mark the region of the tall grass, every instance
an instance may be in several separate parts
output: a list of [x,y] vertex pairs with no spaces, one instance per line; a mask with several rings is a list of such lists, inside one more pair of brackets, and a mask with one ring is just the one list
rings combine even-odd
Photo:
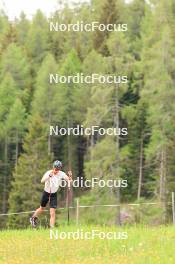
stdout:
[[167,227],[163,226],[155,227],[140,226],[120,228],[114,227],[86,226],[81,226],[77,227],[73,226],[60,226],[54,231],[62,232],[62,231],[66,232],[70,231],[74,232],[78,229],[89,232],[94,229],[104,232],[127,232],[128,236],[128,239],[113,240],[101,239],[97,238],[90,240],[76,240],[70,239],[60,240],[50,239],[50,230],[46,229],[30,230],[32,229],[20,230],[9,230],[0,232],[0,263],[8,264],[29,264],[33,263],[38,264],[52,264],[56,263],[67,264],[89,264],[93,263],[106,264],[120,263],[125,264],[175,264],[175,227],[171,226]]

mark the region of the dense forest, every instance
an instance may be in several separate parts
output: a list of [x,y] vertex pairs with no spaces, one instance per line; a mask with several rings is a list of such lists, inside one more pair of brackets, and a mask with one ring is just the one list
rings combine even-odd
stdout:
[[[94,177],[102,179],[120,179],[127,180],[128,188],[98,188],[88,189],[82,188],[73,190],[72,201],[77,197],[81,197],[83,204],[101,204],[116,203],[120,204],[137,201],[157,201],[160,205],[162,222],[166,222],[170,220],[169,204],[175,185],[175,12],[175,0],[152,0],[148,2],[143,0],[135,0],[128,4],[121,0],[92,0],[91,3],[83,3],[71,6],[61,4],[59,9],[48,18],[39,9],[30,21],[23,12],[18,20],[10,21],[4,11],[0,11],[0,167],[0,213],[28,211],[34,210],[38,205],[43,186],[40,182],[43,173],[51,167],[53,160],[58,159],[64,163],[63,171],[71,169],[75,178],[90,179]],[[127,76],[129,82],[114,84],[74,84],[54,84],[49,82],[49,74],[56,73],[63,75],[74,75],[81,72],[86,75],[95,73]],[[62,136],[49,135],[49,126],[74,127],[78,125],[86,127],[97,126],[105,128],[113,127],[118,128],[127,128],[128,136],[105,136],[101,135],[81,136],[66,135]],[[69,24],[78,22],[90,23],[95,20],[105,24],[127,24],[127,31],[113,32],[100,31],[88,32],[72,32],[50,31],[50,22]],[[22,225],[23,218],[8,217],[8,223]],[[60,200],[64,201],[65,194],[63,189],[60,194]],[[0,225],[6,225],[2,220]]]

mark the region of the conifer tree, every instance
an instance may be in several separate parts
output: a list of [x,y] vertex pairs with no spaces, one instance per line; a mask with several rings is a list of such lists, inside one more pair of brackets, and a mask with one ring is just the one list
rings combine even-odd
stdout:
[[[150,142],[146,151],[148,160],[155,159],[154,171],[153,173],[155,180],[155,192],[162,204],[164,211],[164,221],[166,220],[167,212],[167,201],[169,172],[169,165],[168,158],[170,154],[169,150],[174,132],[174,128],[173,121],[175,117],[174,112],[174,103],[175,95],[173,74],[172,74],[174,67],[171,62],[172,52],[174,49],[174,45],[171,33],[171,25],[167,21],[168,13],[166,13],[166,1],[162,0],[155,3],[155,11],[150,18],[150,13],[147,14],[143,26],[143,39],[145,47],[142,52],[142,62],[144,74],[144,88],[142,91],[141,95],[144,100],[148,102],[148,114],[147,121],[151,128],[151,135]],[[160,12],[163,16],[159,16]]]
[[19,20],[16,21],[16,26],[18,41],[20,45],[26,47],[26,42],[29,30],[30,30],[30,23],[26,17],[25,13],[23,12],[21,12]]
[[6,15],[1,9],[0,11],[0,55],[2,55],[2,54],[6,48],[6,46],[10,43],[8,42],[7,44],[7,35],[10,29],[10,24]]
[[3,54],[2,59],[0,63],[0,68],[1,72],[0,76],[0,80],[3,80],[2,79],[6,73],[10,73],[13,78],[14,82],[15,82],[16,88],[20,94],[20,97],[24,105],[28,108],[30,103],[29,101],[29,97],[31,92],[31,82],[30,69],[25,52],[18,46],[14,43],[13,43],[8,46],[7,50]]
[[30,58],[32,59],[34,71],[36,71],[46,55],[48,50],[48,29],[49,29],[47,20],[43,13],[39,10],[38,10],[34,17],[32,21],[32,26],[31,24],[30,29],[28,32],[26,43],[27,52]]
[[[48,126],[48,127],[53,124],[52,123],[57,121],[58,122],[59,115],[58,114],[59,110],[59,106],[57,98],[58,98],[58,90],[55,84],[51,84],[49,80],[49,74],[56,74],[57,72],[57,65],[52,55],[48,54],[44,60],[38,73],[36,82],[35,91],[32,104],[32,112],[40,115]],[[48,139],[48,152],[50,153],[52,148],[51,143],[51,138],[49,134]]]
[[18,98],[17,98],[14,103],[13,105],[10,109],[5,125],[7,129],[9,137],[11,137],[15,144],[15,163],[17,167],[17,163],[19,152],[19,143],[22,143],[22,140],[27,123],[27,117],[26,110],[23,105],[20,99]]
[[17,94],[16,87],[15,83],[12,77],[9,73],[6,73],[1,83],[0,84],[0,96],[1,100],[0,109],[0,128],[1,148],[2,148],[1,155],[1,175],[0,173],[1,185],[0,192],[2,195],[2,212],[6,212],[7,207],[7,203],[9,180],[10,171],[9,156],[9,140],[10,142],[9,135],[9,131],[6,124],[6,121],[8,117],[10,110],[10,109],[14,103],[15,98]]
[[[48,154],[47,147],[47,130],[45,124],[40,116],[36,115],[36,116],[31,117],[29,128],[29,131],[24,140],[24,153],[20,157],[18,161],[18,166],[16,166],[14,174],[13,173],[12,187],[9,199],[9,212],[31,211],[39,205],[42,187],[41,182],[42,175],[49,169],[51,158]],[[18,217],[10,216],[8,220],[9,226],[18,227],[27,225],[28,221],[28,215],[21,215]]]
[[[111,24],[116,24],[121,22],[120,9],[121,11],[121,5],[120,1],[110,0],[105,0],[100,3],[101,5],[99,8],[100,12],[99,13],[99,23],[102,24],[106,25]],[[110,32],[106,30],[107,31],[103,31],[97,30],[94,35],[94,48],[99,51],[104,55],[109,55],[109,52],[107,47],[106,42],[110,34]]]
[[[78,123],[78,121],[75,115],[76,111],[78,108],[76,102],[76,96],[78,92],[79,92],[81,88],[79,84],[69,83],[64,83],[66,84],[61,84],[57,85],[58,89],[58,102],[59,112],[61,119],[61,126],[64,127],[72,127]],[[71,50],[65,59],[60,68],[59,74],[62,75],[68,76],[75,75],[80,72],[81,68],[81,63],[75,51],[76,50]],[[74,140],[76,140],[74,136],[74,139],[71,135],[66,137],[64,153],[66,162],[68,167],[71,168],[73,167],[76,168],[76,160],[74,164],[72,161],[72,156],[74,152],[75,154],[76,149],[74,143],[73,145]]]

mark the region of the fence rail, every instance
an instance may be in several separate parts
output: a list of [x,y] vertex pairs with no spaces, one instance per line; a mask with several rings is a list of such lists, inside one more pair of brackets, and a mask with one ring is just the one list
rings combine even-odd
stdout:
[[[111,204],[99,205],[101,204],[97,205],[79,205],[79,202],[78,202],[78,206],[69,206],[69,209],[77,209],[77,207],[80,208],[88,208],[105,207],[113,207],[130,206],[134,206],[151,205],[161,205],[161,203],[160,202],[140,203],[131,203],[125,204],[127,203],[119,204]],[[27,214],[36,212],[34,211],[22,211],[20,212],[4,213],[0,214],[0,216],[6,216],[14,215]],[[63,210],[67,208],[68,207],[64,207],[60,208],[57,208],[57,210]],[[172,204],[172,202],[168,202],[167,204]],[[44,211],[50,211],[46,209],[45,209]],[[77,198],[77,201],[79,201],[79,200]]]
[[[68,209],[69,212],[69,209],[75,209],[76,213],[76,222],[77,226],[79,224],[80,214],[80,209],[83,208],[96,208],[105,207],[114,208],[121,207],[119,208],[132,206],[140,207],[146,205],[159,205],[161,208],[161,202],[146,202],[138,203],[134,203],[110,204],[106,204],[88,205],[80,205],[79,198],[77,198],[76,201],[76,206],[68,206],[59,208],[56,210],[64,210]],[[175,223],[175,194],[173,191],[172,193],[172,197],[171,202],[166,203],[169,205],[171,205],[172,209],[172,221],[174,225]],[[4,213],[0,214],[0,217],[7,216],[16,215],[31,214],[35,212],[36,211],[24,211],[20,212],[14,212]],[[47,209],[43,210],[46,211],[50,211]]]

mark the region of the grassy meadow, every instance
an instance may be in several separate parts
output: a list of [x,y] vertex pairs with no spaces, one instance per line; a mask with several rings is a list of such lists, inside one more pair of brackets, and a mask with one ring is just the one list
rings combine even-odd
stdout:
[[115,227],[85,226],[81,226],[77,227],[73,226],[60,226],[55,230],[64,232],[73,231],[80,229],[84,231],[98,230],[104,232],[127,232],[128,237],[127,239],[113,240],[102,239],[96,238],[92,240],[80,240],[67,239],[63,240],[57,239],[50,239],[50,229],[41,229],[33,230],[29,229],[23,230],[6,230],[0,232],[0,263],[9,264],[29,264],[33,263],[38,264],[89,264],[93,263],[102,264],[111,264],[115,263],[122,264],[175,264],[175,227],[171,226],[152,227],[142,226],[122,227],[122,229]]

